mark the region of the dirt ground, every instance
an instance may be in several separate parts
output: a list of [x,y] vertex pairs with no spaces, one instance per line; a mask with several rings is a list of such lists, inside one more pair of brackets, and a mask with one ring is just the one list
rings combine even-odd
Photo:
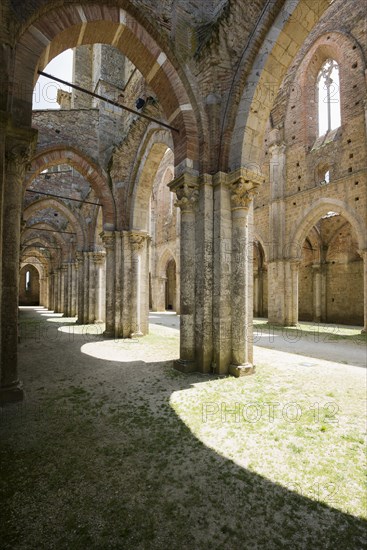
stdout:
[[[179,355],[179,318],[173,314],[151,314],[151,334],[139,340],[104,340],[101,325],[84,326],[40,308],[21,308],[20,374],[27,394],[24,403],[0,409],[0,491],[2,504],[1,548],[8,549],[168,549],[362,549],[366,542],[366,501],[363,480],[365,465],[365,345],[337,339],[329,348],[305,334],[296,345],[277,332],[267,347],[255,346],[256,375],[239,379],[198,374],[184,375],[173,370],[171,361]],[[271,340],[262,328],[263,339]]]

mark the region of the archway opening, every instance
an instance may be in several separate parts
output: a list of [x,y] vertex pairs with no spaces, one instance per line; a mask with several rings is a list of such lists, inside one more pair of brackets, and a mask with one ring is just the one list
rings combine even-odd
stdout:
[[363,325],[363,261],[358,252],[358,243],[356,234],[350,223],[340,214],[330,211],[320,219],[309,232],[303,244],[301,264],[299,270],[299,320],[338,324],[357,325]]
[[168,264],[166,270],[165,296],[165,309],[169,311],[176,311],[177,292],[176,287],[176,264],[174,260],[175,259],[171,259]]
[[254,280],[253,285],[253,313],[254,317],[267,317],[268,313],[268,284],[267,267],[264,250],[260,242],[255,238],[253,248],[253,276]]
[[20,273],[19,296],[19,306],[38,306],[40,302],[40,279],[38,270],[32,265],[28,264],[21,269]]

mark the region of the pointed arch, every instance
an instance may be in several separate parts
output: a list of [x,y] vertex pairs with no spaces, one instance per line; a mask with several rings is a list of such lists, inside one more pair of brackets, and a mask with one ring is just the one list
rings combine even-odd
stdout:
[[305,211],[303,218],[295,228],[292,233],[290,241],[290,250],[292,257],[300,259],[301,257],[302,245],[304,241],[314,225],[326,214],[330,211],[334,211],[341,215],[350,223],[354,230],[358,241],[359,250],[365,250],[367,247],[367,236],[366,225],[360,217],[358,213],[350,208],[348,204],[338,199],[324,198],[320,198],[309,206]]
[[115,205],[112,193],[108,185],[108,176],[89,158],[83,153],[74,148],[65,145],[39,150],[32,160],[30,172],[25,180],[24,189],[28,187],[34,178],[38,176],[42,171],[49,167],[64,164],[70,165],[78,171],[89,183],[99,199],[101,203],[105,229],[112,230],[115,228]]

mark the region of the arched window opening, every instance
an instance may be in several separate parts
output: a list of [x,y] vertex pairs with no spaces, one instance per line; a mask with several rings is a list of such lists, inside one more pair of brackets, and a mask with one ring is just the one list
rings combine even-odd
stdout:
[[339,66],[333,59],[328,59],[322,67],[319,73],[317,81],[318,91],[318,119],[319,137],[325,135],[330,131],[340,127],[341,123],[340,96]]
[[31,276],[30,271],[28,271],[26,272],[25,283],[25,289],[26,291],[30,291],[31,287]]

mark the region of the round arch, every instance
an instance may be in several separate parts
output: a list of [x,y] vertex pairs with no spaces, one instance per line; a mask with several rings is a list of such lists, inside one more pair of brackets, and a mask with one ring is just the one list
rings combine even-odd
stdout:
[[30,172],[25,180],[24,189],[28,187],[33,179],[45,169],[52,166],[63,164],[69,165],[76,169],[89,183],[100,200],[102,208],[105,229],[112,230],[115,228],[115,205],[113,196],[107,182],[107,176],[89,157],[74,148],[66,147],[55,147],[39,150],[33,158]]
[[366,249],[367,245],[366,227],[359,215],[354,211],[344,202],[337,199],[333,199],[321,198],[316,201],[306,210],[303,218],[293,232],[290,240],[291,246],[291,253],[294,258],[301,259],[302,244],[314,225],[326,214],[330,211],[334,211],[341,215],[350,223],[354,230],[358,241],[358,246],[360,250]]
[[[127,1],[123,2],[125,9],[108,4],[90,4],[83,6],[76,0],[64,6],[50,9],[33,17],[21,34],[16,51],[14,67],[14,80],[13,113],[15,120],[24,125],[24,121],[31,120],[31,92],[37,78],[37,69],[42,69],[56,56],[67,49],[82,45],[101,43],[112,45],[121,51],[134,64],[157,95],[169,124],[179,131],[172,131],[175,148],[175,164],[177,173],[183,172],[186,168],[197,171],[199,167],[199,137],[202,133],[198,128],[200,113],[195,101],[188,79],[173,52],[163,47],[163,40],[153,26],[143,19],[143,15]],[[24,99],[25,89],[28,95]]]

